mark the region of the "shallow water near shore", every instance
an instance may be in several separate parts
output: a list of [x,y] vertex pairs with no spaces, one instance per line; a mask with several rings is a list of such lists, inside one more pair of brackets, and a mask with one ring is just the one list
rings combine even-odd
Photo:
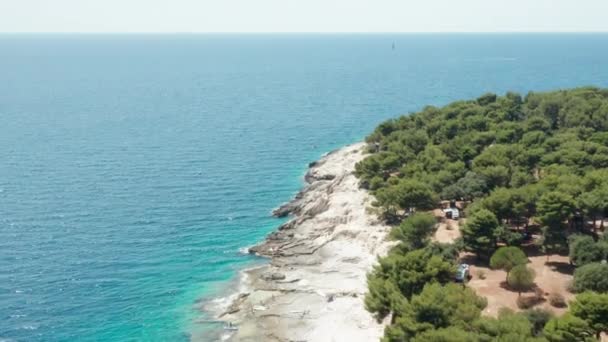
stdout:
[[260,260],[239,253],[240,248],[254,244],[283,222],[270,217],[270,211],[293,196],[301,187],[306,165],[330,150],[362,139],[382,120],[432,104],[439,105],[488,92],[542,90],[587,85],[608,86],[608,35],[541,34],[535,35],[420,35],[95,35],[0,35],[0,120],[0,341],[183,341],[217,327],[214,323],[202,323],[201,304],[227,293],[240,269]]

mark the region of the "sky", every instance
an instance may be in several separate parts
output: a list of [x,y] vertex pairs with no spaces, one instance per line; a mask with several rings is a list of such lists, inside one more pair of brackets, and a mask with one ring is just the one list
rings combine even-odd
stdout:
[[93,33],[114,32],[137,33],[141,32],[160,33],[193,32],[437,32],[553,32],[608,31],[608,0],[0,0],[0,32],[80,32]]

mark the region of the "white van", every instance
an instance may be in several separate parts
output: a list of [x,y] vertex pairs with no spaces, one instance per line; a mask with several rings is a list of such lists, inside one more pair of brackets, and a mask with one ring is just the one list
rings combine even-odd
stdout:
[[443,211],[445,214],[446,218],[456,220],[458,220],[460,216],[459,214],[459,210],[456,208],[449,208],[447,209],[443,209]]

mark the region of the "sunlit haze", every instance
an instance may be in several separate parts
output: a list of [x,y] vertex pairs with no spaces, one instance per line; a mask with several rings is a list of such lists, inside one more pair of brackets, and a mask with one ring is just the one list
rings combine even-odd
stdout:
[[608,12],[608,1],[602,0],[495,0],[423,0],[416,1],[398,0],[196,0],[4,0],[0,2],[0,32],[161,32],[165,33],[182,32],[527,32],[608,31],[608,21],[604,18]]

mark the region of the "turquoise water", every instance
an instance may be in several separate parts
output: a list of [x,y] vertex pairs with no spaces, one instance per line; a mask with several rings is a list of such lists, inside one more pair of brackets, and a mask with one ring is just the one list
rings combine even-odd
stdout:
[[443,104],[456,99],[477,96],[485,92],[542,90],[585,85],[608,86],[608,35],[175,35],[153,36],[3,35],[0,39],[0,341],[185,341],[192,332],[203,334],[210,327],[194,321],[201,316],[197,303],[223,294],[240,268],[256,260],[238,253],[239,248],[253,244],[280,223],[268,216],[272,208],[287,200],[299,189],[307,163],[326,151],[363,138],[379,121],[432,104]]

